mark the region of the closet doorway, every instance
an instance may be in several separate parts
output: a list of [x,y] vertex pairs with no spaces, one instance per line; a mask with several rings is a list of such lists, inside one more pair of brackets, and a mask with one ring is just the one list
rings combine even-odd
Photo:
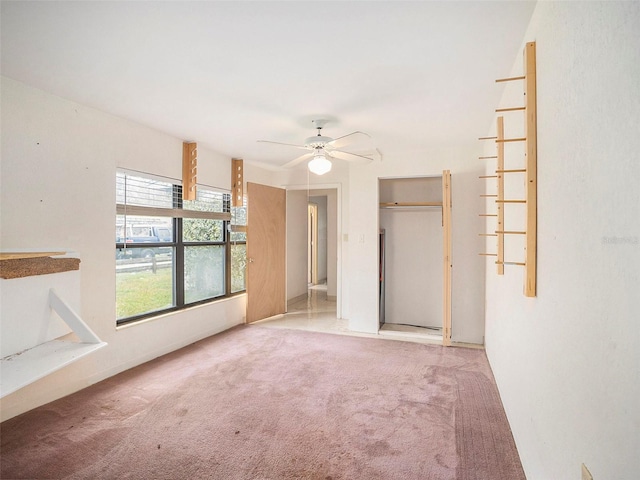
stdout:
[[380,249],[379,254],[380,292],[380,332],[422,336],[449,345],[451,340],[451,190],[450,172],[446,170],[441,175],[429,176],[379,178],[379,203]]

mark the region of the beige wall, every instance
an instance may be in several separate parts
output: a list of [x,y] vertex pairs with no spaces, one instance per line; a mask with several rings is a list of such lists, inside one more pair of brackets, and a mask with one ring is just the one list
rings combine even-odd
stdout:
[[[102,340],[109,342],[107,347],[2,399],[2,420],[60,397],[163,354],[243,322],[245,303],[245,295],[161,316],[147,322],[115,330],[115,278],[113,233],[115,213],[115,174],[117,166],[178,179],[181,175],[182,141],[145,127],[45,93],[3,77],[2,88],[1,243],[3,250],[21,249],[68,250],[77,252],[81,258],[80,315]],[[199,148],[198,182],[228,189],[230,185],[230,160],[204,148]],[[249,165],[245,170],[245,179],[265,183],[272,181],[271,173]]]
[[307,219],[308,211],[307,192],[302,190],[289,190],[287,193],[286,212],[287,244],[286,248],[287,262],[287,301],[292,300],[307,294],[308,290],[307,275]]

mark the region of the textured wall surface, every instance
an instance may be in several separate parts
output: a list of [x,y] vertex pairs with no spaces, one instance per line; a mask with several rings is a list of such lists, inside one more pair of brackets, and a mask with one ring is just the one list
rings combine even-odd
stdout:
[[[640,283],[640,188],[639,137],[640,115],[640,32],[640,2],[539,2],[524,42],[536,40],[538,97],[538,290],[536,299],[523,297],[523,270],[519,267],[505,267],[505,276],[498,277],[492,264],[487,270],[486,348],[528,479],[537,480],[580,478],[580,466],[584,462],[596,479],[636,480],[640,467],[640,410],[637,403],[640,396],[640,312],[637,301]],[[518,106],[522,93],[508,86],[500,107]],[[519,227],[524,219],[522,210],[507,211],[506,226]],[[517,57],[512,74],[522,73],[522,56]],[[505,126],[517,123],[505,114]]]

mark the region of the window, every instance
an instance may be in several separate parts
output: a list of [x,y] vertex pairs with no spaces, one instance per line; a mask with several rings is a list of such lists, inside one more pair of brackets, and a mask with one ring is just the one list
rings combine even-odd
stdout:
[[231,260],[231,293],[241,292],[246,290],[246,237],[247,211],[246,198],[245,196],[242,207],[231,207],[231,214],[232,218],[231,223],[230,234],[231,248],[230,252]]
[[199,185],[195,201],[182,201],[182,187],[178,182],[142,174],[119,171],[116,175],[116,200],[117,210],[115,230],[116,248],[116,323],[120,324],[239,293],[245,291],[246,243],[246,207],[230,208],[230,193]]

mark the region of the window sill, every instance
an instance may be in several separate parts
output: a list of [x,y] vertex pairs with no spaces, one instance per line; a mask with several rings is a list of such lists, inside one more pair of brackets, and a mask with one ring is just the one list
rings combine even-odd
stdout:
[[159,313],[156,315],[129,322],[121,325],[116,325],[116,331],[119,331],[146,323],[156,321],[164,318],[169,317],[199,309],[206,308],[221,303],[235,300],[240,297],[246,296],[246,290],[245,292],[232,295],[232,296],[220,298],[220,299],[209,302],[191,306],[172,311]]

